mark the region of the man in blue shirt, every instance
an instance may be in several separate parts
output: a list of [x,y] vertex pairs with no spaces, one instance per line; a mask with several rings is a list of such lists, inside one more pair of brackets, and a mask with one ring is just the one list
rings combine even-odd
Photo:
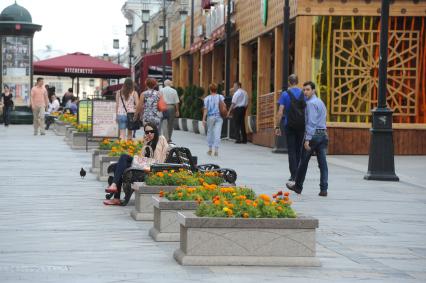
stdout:
[[[286,91],[282,92],[278,102],[279,106],[275,130],[275,134],[280,137],[284,132],[286,136],[288,153],[288,158],[290,174],[290,178],[289,181],[294,181],[297,168],[300,161],[302,146],[304,135],[304,127],[303,122],[300,127],[291,126],[288,122],[288,114],[292,106],[291,101],[290,92],[293,96],[293,99],[300,100],[298,99],[303,99],[303,94],[301,89],[297,87],[298,81],[297,75],[293,74],[288,77],[289,89]],[[302,123],[303,121],[303,111],[302,113]]]
[[299,194],[301,194],[310,158],[313,152],[316,152],[318,162],[320,170],[320,191],[319,196],[327,197],[328,181],[328,168],[326,158],[326,151],[328,143],[328,138],[326,130],[326,119],[327,111],[323,102],[315,94],[315,84],[309,81],[304,83],[303,87],[303,91],[306,98],[305,123],[305,133],[304,142],[301,159],[296,174],[295,181],[286,183],[287,188]]

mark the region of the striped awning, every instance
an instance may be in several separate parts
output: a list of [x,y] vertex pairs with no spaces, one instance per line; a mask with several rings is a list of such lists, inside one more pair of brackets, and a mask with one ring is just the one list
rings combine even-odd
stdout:
[[198,41],[193,43],[190,48],[190,52],[191,54],[195,53],[200,50],[203,45],[203,40],[198,40]]
[[214,49],[214,40],[210,40],[208,41],[202,45],[201,49],[200,51],[202,55],[206,54],[210,52]]

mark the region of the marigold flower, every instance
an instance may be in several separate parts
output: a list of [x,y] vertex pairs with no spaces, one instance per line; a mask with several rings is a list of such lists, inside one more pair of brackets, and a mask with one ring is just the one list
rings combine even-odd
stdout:
[[270,202],[270,197],[268,195],[264,194],[260,194],[259,197],[261,199],[265,201],[266,203],[266,201]]
[[278,206],[277,205],[276,210],[281,211],[284,209],[280,206]]
[[223,210],[224,212],[228,212],[229,210],[229,208],[228,207],[224,207]]
[[181,192],[180,192],[177,194],[179,198],[182,198],[183,197],[183,193]]
[[159,194],[160,197],[164,197],[164,191],[161,190]]
[[284,195],[286,197],[290,196],[289,195],[289,192],[285,192]]
[[244,212],[242,216],[244,217],[242,218],[248,218],[249,216],[249,214],[245,212],[245,214]]

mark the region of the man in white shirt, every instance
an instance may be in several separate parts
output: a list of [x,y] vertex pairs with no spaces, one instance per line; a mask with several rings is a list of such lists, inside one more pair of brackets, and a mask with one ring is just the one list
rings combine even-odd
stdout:
[[172,142],[171,141],[175,118],[179,116],[179,98],[177,92],[172,86],[172,80],[164,80],[165,87],[161,89],[161,93],[167,105],[167,111],[163,112],[163,124],[161,128],[164,136],[165,136],[168,142]]
[[234,82],[234,94],[232,98],[232,103],[230,108],[228,112],[228,118],[233,110],[233,119],[235,124],[236,138],[236,143],[240,143],[247,144],[247,138],[245,126],[245,116],[248,103],[248,96],[246,91],[241,88],[241,82]]

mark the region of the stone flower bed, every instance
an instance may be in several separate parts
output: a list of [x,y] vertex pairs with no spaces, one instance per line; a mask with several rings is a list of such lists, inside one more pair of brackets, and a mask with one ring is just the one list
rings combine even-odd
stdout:
[[186,187],[179,187],[169,193],[160,192],[160,196],[153,196],[152,198],[154,209],[154,223],[152,228],[150,229],[149,234],[155,241],[180,241],[180,235],[179,231],[180,227],[177,218],[177,212],[183,211],[187,212],[189,211],[194,212],[200,203],[204,201],[210,201],[219,195],[231,198],[233,194],[243,195],[246,198],[254,200],[255,194],[253,190],[246,188],[224,187],[219,187],[216,185],[212,185],[204,184],[205,185],[196,188]]
[[263,193],[254,200],[249,200],[245,196],[236,194],[232,199],[219,196],[214,197],[211,203],[202,202],[197,208],[195,212],[179,212],[177,217],[180,225],[180,248],[174,252],[174,257],[181,265],[265,265],[288,266],[320,266],[320,262],[316,257],[316,245],[315,234],[318,227],[318,220],[311,217],[297,216],[292,208],[288,193],[277,192],[272,199]]

